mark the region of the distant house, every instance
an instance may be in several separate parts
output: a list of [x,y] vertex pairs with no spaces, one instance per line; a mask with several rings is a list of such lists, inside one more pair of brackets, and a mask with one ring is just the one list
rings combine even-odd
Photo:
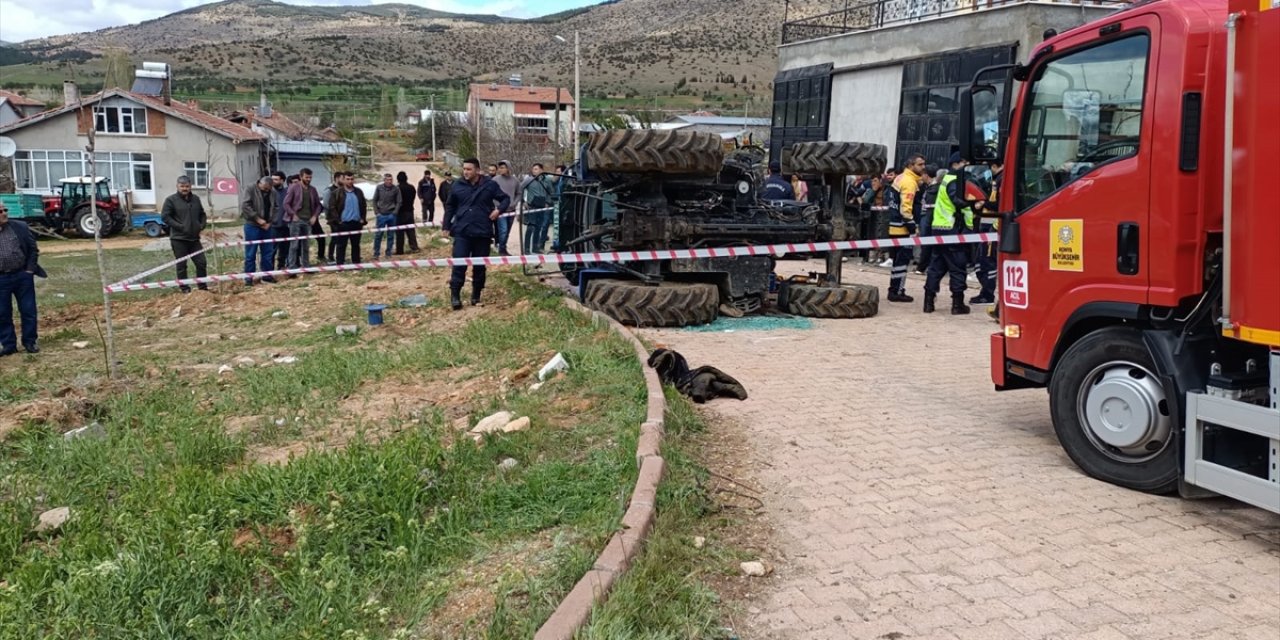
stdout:
[[6,125],[19,120],[24,117],[18,107],[13,104],[5,97],[0,97],[0,126]]
[[16,114],[19,119],[35,115],[45,110],[44,103],[7,90],[0,90],[0,105],[5,105],[0,110],[0,125],[9,124],[4,119],[4,111],[9,111]]
[[234,111],[226,117],[230,121],[245,126],[267,138],[268,168],[272,171],[279,170],[291,176],[303,168],[310,168],[313,173],[313,182],[320,185],[328,184],[333,180],[330,164],[334,158],[341,157],[353,164],[352,148],[334,129],[302,124],[275,110],[263,94],[258,107],[241,111]]
[[668,119],[668,124],[675,125],[682,125],[684,129],[718,134],[724,137],[740,137],[748,134],[756,141],[767,139],[771,122],[769,118],[757,118],[713,115],[707,112],[698,112],[694,114],[674,116]]
[[559,133],[559,144],[571,144],[573,124],[576,120],[576,103],[570,91],[564,88],[490,84],[471,84],[468,99],[468,122],[481,124],[485,130],[504,136],[509,131],[517,137],[545,141],[549,143],[555,143],[558,111]]
[[22,192],[42,194],[57,188],[60,178],[87,175],[88,165],[85,149],[90,129],[96,132],[96,173],[110,178],[113,190],[129,191],[132,205],[144,209],[153,207],[174,191],[177,177],[188,175],[198,191],[209,191],[214,211],[236,210],[239,186],[263,175],[265,136],[192,106],[169,98],[167,81],[159,93],[150,94],[113,88],[82,99],[74,82],[64,83],[64,106],[0,126],[0,135],[11,137],[18,147],[13,159],[16,188]]

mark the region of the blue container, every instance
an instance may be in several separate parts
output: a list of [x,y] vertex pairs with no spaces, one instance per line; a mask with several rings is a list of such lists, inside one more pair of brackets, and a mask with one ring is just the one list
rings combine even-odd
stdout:
[[383,324],[383,312],[386,308],[386,305],[380,304],[371,304],[364,307],[368,314],[368,324],[374,326]]

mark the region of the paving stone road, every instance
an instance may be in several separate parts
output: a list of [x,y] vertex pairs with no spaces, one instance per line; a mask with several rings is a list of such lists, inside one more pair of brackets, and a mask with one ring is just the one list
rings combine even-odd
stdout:
[[[778,531],[776,565],[739,636],[744,639],[1047,638],[1107,640],[1170,638],[1280,639],[1280,516],[1224,499],[1188,501],[1127,491],[1086,477],[1071,463],[1054,438],[1044,391],[994,392],[988,378],[987,336],[996,326],[979,310],[967,317],[920,313],[919,306],[882,303],[880,316],[866,320],[816,321],[814,329],[721,333],[645,329],[641,336],[683,352],[692,366],[712,364],[737,377],[751,392],[749,401],[717,400],[707,409],[739,423],[753,442],[761,464],[756,480],[767,491],[766,508]],[[846,279],[884,286],[887,275],[846,270]],[[913,277],[911,294],[918,295],[921,283]],[[805,263],[781,263],[799,272]]]

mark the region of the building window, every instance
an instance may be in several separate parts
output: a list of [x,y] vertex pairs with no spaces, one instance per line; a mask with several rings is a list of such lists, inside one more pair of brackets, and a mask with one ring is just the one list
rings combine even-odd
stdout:
[[145,135],[147,131],[146,108],[122,107],[94,107],[95,131],[99,133],[118,134]]
[[16,152],[13,161],[17,188],[30,191],[54,191],[62,178],[86,175],[83,153],[77,150],[23,150]]
[[771,160],[781,160],[782,150],[798,142],[826,140],[828,133],[831,87],[831,72],[834,65],[824,64],[781,72],[774,79],[774,96],[770,156]]
[[547,118],[543,117],[515,117],[515,131],[518,136],[528,136],[547,137],[549,134],[549,122]]
[[96,171],[98,175],[108,177],[113,188],[118,190],[129,189],[136,191],[146,191],[152,189],[152,158],[150,153],[108,152],[100,152],[95,154]]
[[208,166],[206,162],[199,162],[189,161],[184,163],[184,174],[191,179],[193,188],[207,188],[209,184],[209,179]]
[[[1003,46],[967,50],[923,58],[906,63],[903,67],[901,98],[894,166],[900,167],[906,158],[919,152],[929,163],[945,167],[950,154],[958,145],[956,130],[959,118],[958,92],[972,81],[976,73],[984,67],[1011,62],[1014,57],[1014,47]],[[996,75],[987,75],[983,80],[1002,88],[1001,80]]]

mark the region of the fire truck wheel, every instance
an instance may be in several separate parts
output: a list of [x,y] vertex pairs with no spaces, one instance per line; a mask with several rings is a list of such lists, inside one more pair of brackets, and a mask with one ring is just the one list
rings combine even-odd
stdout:
[[1176,403],[1170,401],[1139,331],[1125,328],[1109,328],[1090,333],[1067,349],[1060,359],[1049,386],[1051,413],[1057,437],[1071,459],[1090,476],[1134,490],[1160,494],[1175,491],[1179,477],[1178,448],[1174,441],[1177,431]]
[[587,167],[594,171],[610,173],[649,173],[695,175],[712,175],[720,172],[724,159],[723,145],[719,136],[711,133],[677,130],[621,129],[592,134],[587,147]]
[[586,292],[586,304],[626,325],[641,327],[677,327],[710,323],[716,318],[719,304],[719,290],[714,284],[704,283],[663,282],[656,286],[633,280],[607,279],[589,280]]
[[846,285],[838,287],[785,283],[780,297],[781,305],[789,313],[803,317],[826,318],[860,318],[873,317],[878,313],[879,291],[877,287],[862,285]]
[[782,165],[783,173],[818,174],[863,175],[883,173],[887,164],[887,146],[871,143],[820,141],[797,143],[792,145],[790,155],[783,154]]

